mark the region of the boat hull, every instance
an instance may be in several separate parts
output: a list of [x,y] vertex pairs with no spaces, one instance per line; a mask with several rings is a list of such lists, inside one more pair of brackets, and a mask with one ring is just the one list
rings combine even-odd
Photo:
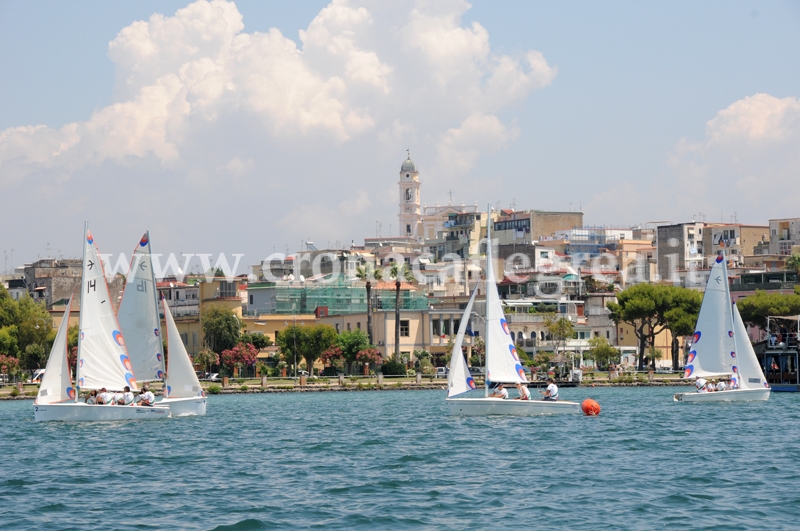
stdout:
[[577,402],[561,401],[521,400],[494,398],[448,398],[446,401],[451,415],[470,416],[481,416],[496,415],[519,416],[574,414],[580,412],[580,406]]
[[170,418],[170,409],[166,407],[157,407],[110,405],[94,405],[73,402],[71,403],[43,404],[34,404],[34,414],[36,422],[55,421],[82,422],[99,422],[125,420],[156,420]]
[[677,402],[705,403],[712,402],[732,402],[755,401],[765,401],[769,399],[771,388],[765,388],[763,389],[738,389],[722,391],[701,393],[696,392],[678,393],[672,398]]
[[173,417],[184,416],[204,416],[206,412],[207,397],[188,397],[186,398],[166,398],[158,402],[157,405],[164,406],[168,406]]

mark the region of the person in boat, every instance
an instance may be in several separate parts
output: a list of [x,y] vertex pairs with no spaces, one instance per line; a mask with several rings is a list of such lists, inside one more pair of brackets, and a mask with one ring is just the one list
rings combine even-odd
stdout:
[[155,401],[155,395],[150,391],[148,386],[144,385],[141,392],[139,396],[139,401],[140,405],[146,406],[150,406],[154,405]]
[[698,377],[695,382],[695,387],[696,385],[697,392],[701,393],[706,392],[706,388],[707,382],[704,378]]
[[716,389],[716,391],[723,391],[727,390],[727,386],[725,381],[724,380],[720,380],[717,384]]
[[706,387],[706,391],[709,392],[714,392],[717,390],[716,387],[716,381],[717,380],[713,379],[711,381],[707,383]]
[[97,395],[96,403],[100,405],[104,405],[113,404],[113,400],[114,396],[113,393],[108,392],[106,388],[101,388],[99,393]]
[[530,400],[530,392],[526,386],[517,381],[516,386],[519,396],[515,400]]
[[544,397],[543,395],[542,400],[547,401],[554,401],[558,400],[558,388],[553,377],[547,379],[548,384],[544,392]]
[[[131,405],[134,401],[134,396],[131,391],[129,386],[124,386],[124,392],[119,395],[115,395],[115,403],[119,405]],[[118,400],[117,396],[119,396]]]
[[84,403],[88,404],[93,405],[97,403],[97,390],[92,390],[87,396]]
[[508,398],[508,392],[504,387],[502,383],[498,384],[493,393],[488,396],[490,397],[506,399]]

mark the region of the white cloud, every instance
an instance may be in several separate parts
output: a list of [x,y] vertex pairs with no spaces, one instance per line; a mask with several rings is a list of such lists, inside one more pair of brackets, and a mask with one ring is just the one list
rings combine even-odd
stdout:
[[702,213],[707,221],[730,221],[734,214],[740,222],[764,224],[771,218],[798,216],[795,194],[800,170],[800,101],[792,97],[779,98],[766,94],[756,94],[735,102],[718,112],[706,125],[705,138],[697,143],[681,138],[667,157],[664,174],[648,181],[646,189],[636,183],[621,183],[593,198],[586,212],[596,219],[609,219],[608,205],[625,205],[626,215],[642,221],[658,219],[687,220]]
[[[393,184],[406,147],[425,170],[452,176],[469,173],[481,156],[503,150],[518,134],[517,125],[501,121],[499,111],[551,82],[557,73],[537,50],[527,50],[514,57],[493,52],[487,30],[477,22],[466,25],[461,20],[470,5],[461,0],[426,1],[333,0],[300,33],[301,48],[275,28],[263,33],[248,33],[234,2],[198,0],[170,16],[157,14],[121,29],[108,46],[108,56],[115,66],[115,101],[82,120],[57,129],[42,125],[23,125],[0,132],[0,180],[9,194],[47,190],[47,197],[77,206],[111,204],[109,224],[120,227],[147,221],[146,216],[161,211],[165,233],[171,218],[194,221],[204,236],[183,236],[201,241],[228,237],[211,218],[197,212],[241,212],[268,225],[278,224],[283,232],[269,237],[294,241],[324,231],[324,239],[349,241],[371,234],[376,220],[393,219],[384,191]],[[4,210],[4,223],[22,212],[17,207]],[[86,212],[72,211],[76,221],[89,217]],[[41,211],[63,212],[43,203]],[[437,199],[430,195],[422,200],[432,205]],[[369,219],[366,235],[360,219]],[[138,183],[151,182],[147,191]]]

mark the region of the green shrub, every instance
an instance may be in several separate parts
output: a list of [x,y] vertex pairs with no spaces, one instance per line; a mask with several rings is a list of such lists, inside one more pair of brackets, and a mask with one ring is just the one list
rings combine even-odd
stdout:
[[406,376],[406,368],[404,364],[394,361],[388,361],[382,365],[382,373],[387,376]]
[[242,385],[240,388],[241,391],[246,391],[244,392],[248,391],[249,387],[246,385]]
[[11,390],[10,395],[10,396],[15,397],[19,396],[19,390],[15,387]]
[[220,394],[222,387],[218,385],[210,385],[208,388],[208,392],[211,394]]

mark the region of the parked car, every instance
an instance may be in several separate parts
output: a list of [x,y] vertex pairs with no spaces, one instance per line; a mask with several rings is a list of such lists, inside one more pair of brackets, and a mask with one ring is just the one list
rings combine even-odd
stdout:
[[220,381],[219,374],[220,373],[210,373],[207,378],[208,382],[209,381],[215,382]]
[[448,371],[447,367],[437,367],[436,370],[435,374],[435,378],[446,378],[447,376]]
[[477,375],[483,375],[485,372],[483,367],[470,367],[470,374],[474,376]]

